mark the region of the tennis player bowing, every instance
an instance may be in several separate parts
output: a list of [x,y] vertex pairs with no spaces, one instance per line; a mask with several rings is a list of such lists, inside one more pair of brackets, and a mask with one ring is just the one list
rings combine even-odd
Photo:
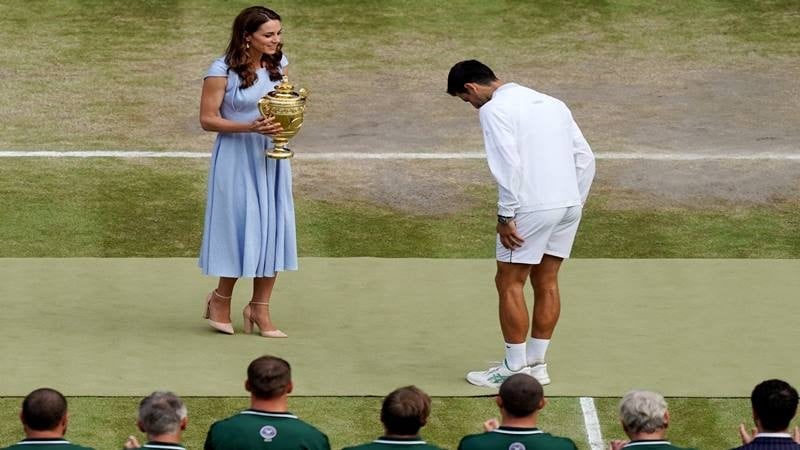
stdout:
[[[505,342],[505,358],[502,363],[485,371],[468,372],[466,379],[472,384],[496,388],[508,377],[517,373],[526,373],[534,377],[543,385],[550,383],[545,355],[560,314],[560,302],[557,276],[562,261],[569,256],[595,171],[593,153],[565,104],[559,100],[514,83],[502,83],[488,67],[474,59],[456,63],[449,72],[447,92],[478,108],[489,168],[498,185],[499,193],[496,256],[497,262],[496,285],[499,296],[499,319]],[[529,337],[529,321],[524,289],[528,277],[533,287],[534,301]]]

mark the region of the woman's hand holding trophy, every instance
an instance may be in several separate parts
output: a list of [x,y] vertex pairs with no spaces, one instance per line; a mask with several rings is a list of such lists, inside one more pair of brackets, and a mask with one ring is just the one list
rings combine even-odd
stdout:
[[[264,119],[259,125],[259,121],[254,122],[254,126],[258,127],[260,133],[273,135],[274,149],[265,149],[267,157],[279,159],[289,158],[293,157],[293,151],[286,148],[289,139],[296,135],[303,123],[303,117],[307,95],[307,91],[303,89],[295,91],[285,75],[280,84],[276,86],[274,91],[269,92],[259,100],[258,107]],[[276,127],[280,127],[279,131]]]

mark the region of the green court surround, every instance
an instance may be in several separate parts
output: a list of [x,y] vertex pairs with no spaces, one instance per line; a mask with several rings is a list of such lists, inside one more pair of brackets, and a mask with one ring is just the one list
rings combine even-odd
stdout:
[[[0,396],[19,396],[39,386],[53,386],[70,396],[139,396],[157,389],[171,389],[185,396],[242,396],[246,364],[259,354],[277,354],[292,362],[297,395],[319,396],[382,395],[399,385],[416,384],[435,396],[489,395],[493,390],[473,387],[465,382],[462,375],[502,358],[502,343],[497,323],[492,260],[344,258],[301,258],[300,271],[280,275],[272,303],[273,319],[291,338],[279,341],[241,334],[241,309],[247,300],[251,281],[243,280],[234,295],[234,336],[215,334],[201,320],[204,296],[215,284],[215,279],[202,276],[193,259],[175,258],[0,258],[0,309],[4,326],[0,327]],[[800,329],[797,325],[796,301],[800,290],[800,260],[573,259],[564,264],[561,277],[562,316],[549,356],[553,384],[548,387],[548,396],[618,396],[632,388],[647,388],[678,397],[746,397],[756,382],[772,376],[799,383],[800,369],[795,356]]]

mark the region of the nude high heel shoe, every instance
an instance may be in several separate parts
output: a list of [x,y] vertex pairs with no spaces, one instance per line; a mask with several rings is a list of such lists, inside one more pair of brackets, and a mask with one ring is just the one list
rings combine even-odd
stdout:
[[262,337],[277,338],[287,338],[288,336],[280,330],[263,330],[263,327],[258,323],[256,318],[252,313],[251,304],[260,305],[264,305],[269,309],[269,302],[260,302],[252,301],[247,305],[246,305],[243,311],[244,325],[244,331],[248,334],[252,333],[254,323],[259,329],[259,333]]
[[207,319],[208,324],[214,329],[225,334],[232,335],[234,334],[232,323],[227,323],[217,322],[210,319],[210,306],[215,296],[219,299],[224,300],[230,302],[231,296],[226,297],[219,295],[215,289],[207,296],[206,301],[206,305],[205,312],[203,318]]

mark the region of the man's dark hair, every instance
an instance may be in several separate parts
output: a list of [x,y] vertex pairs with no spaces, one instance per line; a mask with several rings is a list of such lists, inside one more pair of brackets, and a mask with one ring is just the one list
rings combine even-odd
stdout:
[[22,420],[25,425],[30,428],[37,431],[49,431],[55,429],[61,422],[67,412],[67,402],[64,396],[59,392],[53,389],[47,388],[41,388],[33,391],[26,396],[22,404]]
[[291,381],[291,369],[288,362],[278,357],[266,355],[258,358],[252,361],[248,367],[247,372],[247,384],[251,393],[256,397],[262,399],[271,399],[279,397],[286,392]]
[[502,405],[506,412],[513,417],[520,418],[529,416],[537,410],[544,396],[542,386],[536,379],[529,375],[525,374],[516,374],[509,377],[501,384],[498,394],[502,401]]
[[451,68],[448,77],[447,93],[453,96],[462,93],[467,93],[464,83],[476,83],[484,85],[488,85],[498,79],[490,68],[477,60],[466,60],[457,63]]
[[419,431],[427,422],[431,408],[431,400],[427,394],[415,386],[406,386],[391,392],[383,401],[381,412],[381,420],[385,427],[388,435],[417,435]]
[[776,379],[771,379],[759,383],[753,390],[751,396],[751,402],[754,414],[759,421],[765,432],[781,432],[787,429],[789,424],[796,414],[798,405],[798,392],[790,385],[784,381]]

